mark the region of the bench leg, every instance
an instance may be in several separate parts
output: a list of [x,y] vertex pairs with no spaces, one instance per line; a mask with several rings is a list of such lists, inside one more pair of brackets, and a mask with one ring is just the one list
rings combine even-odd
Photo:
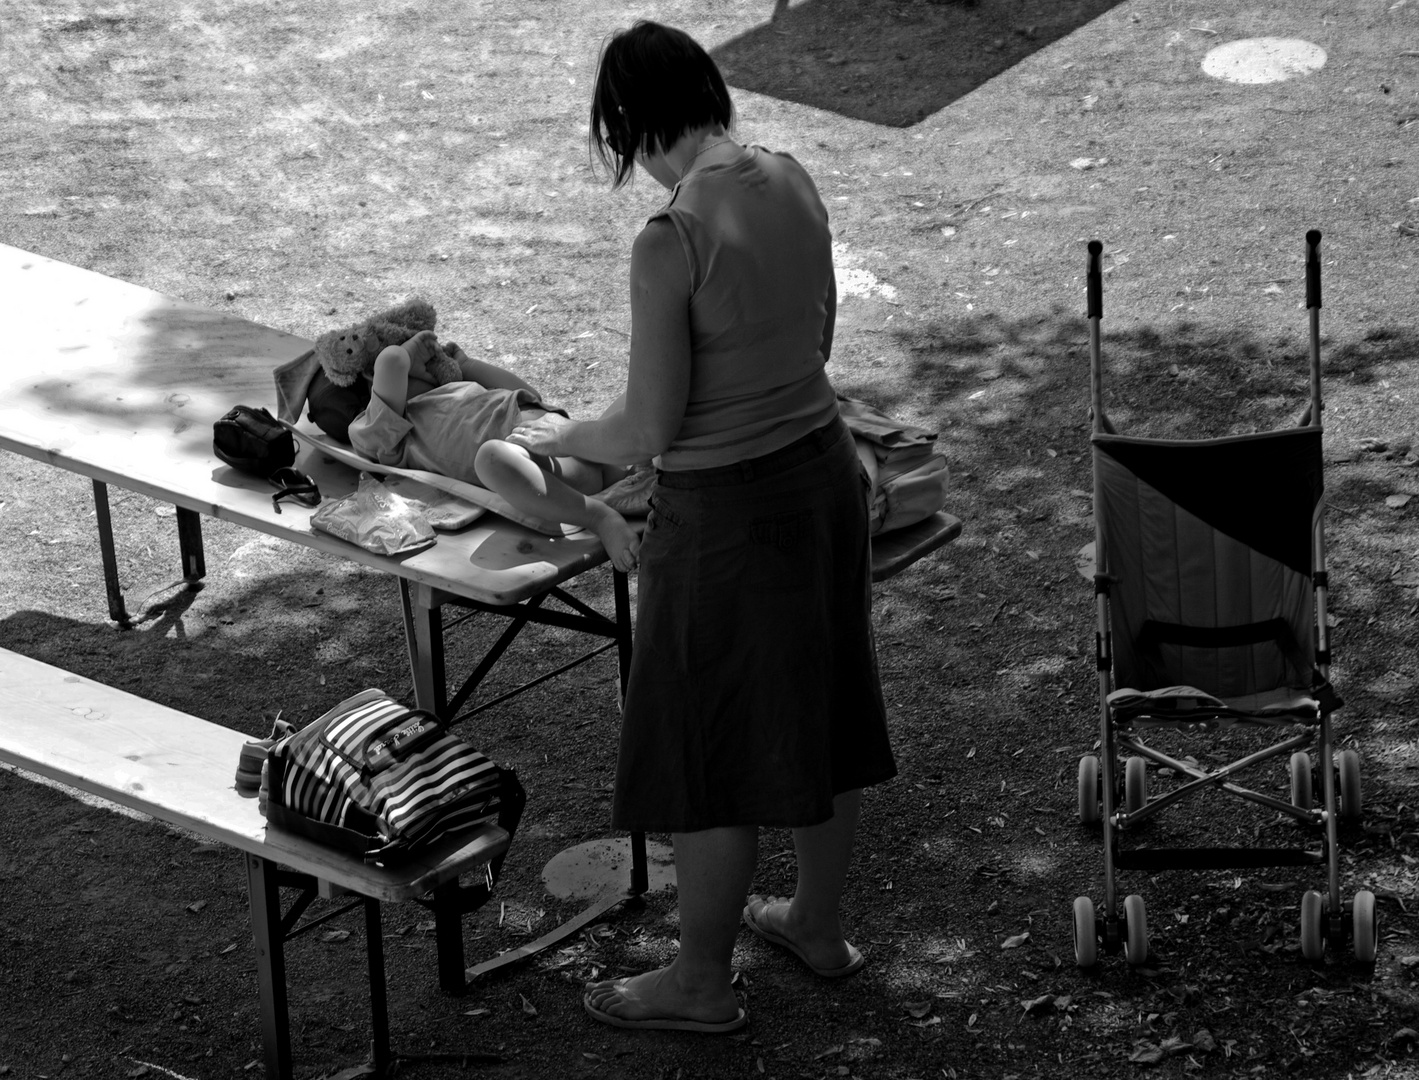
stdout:
[[175,506],[183,575],[190,591],[195,591],[201,588],[201,579],[205,577],[205,564],[200,515],[194,511]]
[[267,1080],[290,1080],[293,1074],[283,942],[283,932],[276,864],[250,853],[247,857],[250,914],[255,944],[266,1072]]
[[116,556],[106,484],[94,479],[93,489],[97,523],[110,618],[123,629],[131,628],[131,621],[125,607],[118,575]]
[[465,910],[459,883],[455,880],[433,890],[431,905],[435,919],[435,935],[438,983],[442,991],[451,995],[461,995],[466,992],[465,959],[462,932],[462,916]]

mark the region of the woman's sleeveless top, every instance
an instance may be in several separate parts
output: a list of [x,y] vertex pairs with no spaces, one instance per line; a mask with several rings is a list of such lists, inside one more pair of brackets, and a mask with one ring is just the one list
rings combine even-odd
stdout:
[[687,408],[678,434],[656,463],[665,470],[680,470],[720,466],[773,452],[831,421],[837,414],[836,397],[826,375],[822,343],[829,288],[833,288],[831,240],[826,210],[808,173],[790,156],[754,146],[731,162],[698,168],[675,187],[666,206],[649,220],[668,219],[676,228],[688,260],[690,286],[691,376]]

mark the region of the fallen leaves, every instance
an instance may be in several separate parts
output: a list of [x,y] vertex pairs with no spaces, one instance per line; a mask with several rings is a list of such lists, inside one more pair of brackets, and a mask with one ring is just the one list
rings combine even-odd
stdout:
[[1050,993],[1031,999],[1021,999],[1020,1003],[1026,1015],[1037,1015],[1052,1011],[1064,1012],[1074,1007],[1072,995],[1058,995]]
[[1142,1041],[1135,1043],[1128,1060],[1137,1064],[1157,1064],[1167,1058],[1191,1051],[1211,1052],[1216,1046],[1215,1041],[1207,1029],[1200,1029],[1190,1040],[1175,1036],[1170,1036],[1157,1043]]

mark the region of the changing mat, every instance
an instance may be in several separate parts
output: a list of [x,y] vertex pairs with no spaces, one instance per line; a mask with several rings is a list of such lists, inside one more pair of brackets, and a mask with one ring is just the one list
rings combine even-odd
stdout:
[[[436,490],[549,536],[559,537],[582,531],[580,527],[551,522],[522,513],[500,496],[485,488],[432,472],[383,465],[364,456],[326,436],[298,428],[283,419],[283,424],[305,442],[315,446],[336,460],[367,473],[399,477]],[[402,489],[400,493],[408,497],[412,493]],[[476,519],[476,514],[467,521]]]

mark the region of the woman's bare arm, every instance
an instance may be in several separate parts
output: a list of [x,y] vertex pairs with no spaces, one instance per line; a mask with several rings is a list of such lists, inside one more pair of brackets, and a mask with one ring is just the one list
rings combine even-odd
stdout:
[[678,234],[667,220],[649,222],[633,245],[630,274],[632,323],[629,369],[623,409],[612,409],[595,421],[572,422],[549,416],[519,427],[508,439],[537,453],[575,457],[608,464],[635,464],[650,459],[668,447],[679,430],[688,399],[690,378],[689,271]]

